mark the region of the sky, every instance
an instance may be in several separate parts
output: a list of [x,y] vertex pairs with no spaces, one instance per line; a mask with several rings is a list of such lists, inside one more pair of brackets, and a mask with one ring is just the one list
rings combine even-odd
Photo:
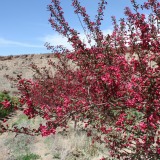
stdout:
[[[69,49],[71,49],[70,43],[68,45],[67,39],[63,37],[53,30],[48,20],[50,16],[50,12],[47,9],[47,5],[51,3],[51,0],[0,0],[0,22],[1,20],[0,27],[0,56],[28,54],[51,53],[51,51],[46,49],[44,45],[47,41],[52,45],[63,45]],[[116,16],[117,20],[124,16],[124,8],[127,6],[131,7],[130,0],[108,0],[108,4],[104,13],[105,14],[104,19],[101,26],[101,30],[106,34],[111,33],[113,27],[112,26],[111,16]],[[72,6],[71,7],[72,1],[70,0],[61,0],[61,6],[63,9],[65,17],[71,27],[75,29],[79,32],[82,39],[86,39],[85,38],[83,31],[79,21],[77,15],[74,14],[74,10]],[[92,20],[94,20],[95,15],[98,7],[99,0],[79,0],[81,4],[85,7]],[[137,0],[137,2],[143,3],[145,0]]]

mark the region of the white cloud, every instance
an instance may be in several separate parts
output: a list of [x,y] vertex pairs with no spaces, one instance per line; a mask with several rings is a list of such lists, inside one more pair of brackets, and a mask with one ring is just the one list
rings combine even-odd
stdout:
[[112,34],[113,30],[111,29],[105,29],[107,30],[102,30],[102,31],[104,35],[111,34]]
[[[52,46],[62,45],[68,49],[72,50],[73,49],[70,43],[68,41],[67,43],[67,38],[63,37],[62,36],[58,34],[53,34],[55,35],[47,35],[39,39],[44,43],[48,42]],[[86,44],[87,44],[87,47],[90,47],[90,44],[89,46],[88,41],[85,34],[83,34],[85,33],[81,31],[79,35],[81,40]],[[105,29],[107,30],[102,30],[102,31],[104,35],[111,34],[112,32],[112,30],[110,29]],[[95,44],[94,39],[91,43],[91,45],[94,45]]]
[[5,47],[3,46],[7,47],[6,46],[8,47],[9,45],[9,47],[14,45],[15,46],[23,47],[36,48],[42,48],[45,46],[39,45],[34,45],[27,43],[20,42],[16,41],[9,40],[2,38],[0,38],[0,47]]
[[45,43],[47,42],[51,44],[49,45],[57,46],[58,45],[62,45],[67,48],[70,49],[72,49],[72,46],[67,42],[67,38],[61,36],[61,35],[56,34],[54,35],[47,35],[42,38],[40,38],[41,42],[42,40],[44,44]]

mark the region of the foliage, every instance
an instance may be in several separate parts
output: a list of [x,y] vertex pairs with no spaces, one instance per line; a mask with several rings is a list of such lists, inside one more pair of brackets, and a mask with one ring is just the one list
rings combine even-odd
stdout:
[[17,157],[18,159],[16,160],[35,160],[40,158],[40,156],[36,154],[31,153],[31,154],[24,155]]
[[[101,20],[103,20],[103,12],[107,3],[105,0],[100,1],[98,9],[98,13],[95,17],[95,22],[91,21],[84,7],[81,6],[78,0],[72,0],[72,4],[75,10],[75,14],[82,16],[85,23],[91,34],[86,34],[89,43],[94,40],[96,44],[88,48],[80,39],[77,31],[71,28],[65,20],[63,11],[58,0],[52,0],[52,4],[48,5],[48,9],[51,13],[51,17],[49,21],[54,29],[62,35],[68,38],[68,42],[72,44],[74,51],[70,51],[60,46],[54,47],[46,44],[47,48],[53,50],[59,61],[59,65],[50,60],[49,65],[57,69],[55,74],[45,67],[42,72],[35,64],[31,67],[36,71],[37,75],[34,80],[30,80],[19,77],[18,82],[18,88],[21,94],[21,103],[26,105],[24,112],[29,118],[33,118],[39,116],[47,120],[46,125],[40,124],[39,129],[30,131],[24,127],[20,129],[17,128],[13,131],[27,134],[31,133],[40,134],[47,136],[51,134],[55,134],[57,127],[67,128],[67,122],[71,119],[76,122],[80,121],[84,124],[84,128],[87,132],[88,136],[93,136],[93,142],[104,143],[110,151],[110,156],[114,158],[123,159],[160,159],[160,139],[159,135],[160,111],[160,88],[159,81],[160,65],[159,61],[160,49],[159,25],[160,15],[160,3],[156,0],[151,0],[141,5],[137,4],[135,0],[131,0],[134,11],[131,11],[127,6],[125,9],[126,18],[120,19],[120,23],[117,23],[116,18],[112,17],[114,29],[111,35],[104,36],[100,29]],[[143,10],[148,10],[149,14],[148,18],[142,14]],[[72,65],[77,66],[73,69]]]
[[10,114],[10,113],[15,111],[15,108],[18,104],[19,103],[18,98],[14,97],[11,97],[8,93],[2,92],[0,94],[0,118],[4,118]]

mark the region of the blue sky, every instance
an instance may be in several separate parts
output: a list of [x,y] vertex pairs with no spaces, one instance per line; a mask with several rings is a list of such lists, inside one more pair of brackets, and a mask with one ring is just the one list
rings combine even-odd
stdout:
[[[69,44],[68,44],[66,39],[61,36],[54,31],[48,21],[50,13],[47,9],[47,5],[50,4],[51,0],[0,0],[0,18],[1,22],[0,27],[0,56],[13,55],[26,54],[30,54],[35,53],[33,54],[44,53],[49,53],[52,51],[47,50],[45,46],[44,47],[45,42],[49,42],[53,45],[58,45],[62,44],[67,47],[70,48]],[[131,6],[130,0],[108,0],[108,4],[106,8],[104,20],[102,24],[101,29],[106,33],[111,32],[112,28],[111,16],[113,15],[117,17],[117,19],[122,18],[124,14],[123,14],[125,6]],[[81,34],[82,39],[85,38],[80,24],[77,17],[74,13],[73,9],[71,5],[71,0],[61,0],[61,5],[64,10],[66,19],[69,23],[71,27],[78,30]],[[99,0],[80,0],[81,4],[86,7],[86,9],[92,20],[93,20],[97,9]],[[145,0],[136,0],[141,3]]]

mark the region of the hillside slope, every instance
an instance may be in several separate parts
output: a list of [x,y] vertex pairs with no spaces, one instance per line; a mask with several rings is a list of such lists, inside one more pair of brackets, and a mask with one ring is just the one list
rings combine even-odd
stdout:
[[33,77],[34,73],[30,66],[33,62],[34,63],[39,67],[43,67],[47,65],[47,63],[48,59],[52,59],[55,62],[59,61],[53,56],[55,55],[52,54],[32,54],[30,55],[9,56],[3,56],[5,57],[0,56],[0,91],[5,91],[3,90],[10,91],[11,94],[15,94],[17,90],[16,91],[15,85],[8,80],[7,79],[5,76],[15,77],[20,74],[22,74],[22,77],[27,78],[29,78],[28,79]]

